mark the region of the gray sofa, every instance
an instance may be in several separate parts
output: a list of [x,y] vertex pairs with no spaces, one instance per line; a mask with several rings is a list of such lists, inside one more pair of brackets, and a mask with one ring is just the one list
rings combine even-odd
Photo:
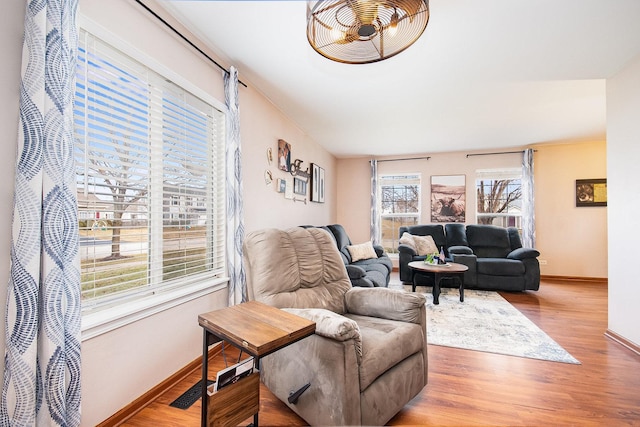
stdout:
[[[540,282],[540,269],[537,257],[541,254],[533,248],[523,248],[518,230],[512,227],[506,228],[489,225],[467,225],[456,223],[454,224],[435,224],[400,227],[399,238],[404,232],[422,236],[431,235],[438,246],[444,247],[446,260],[467,265],[469,269],[464,276],[465,288],[492,290],[517,291],[538,290]],[[398,245],[400,278],[402,282],[412,283],[413,273],[407,264],[412,261],[424,260],[425,256],[420,256],[411,248],[406,245]],[[418,284],[430,285],[428,278],[420,275]]]
[[[423,389],[427,382],[426,300],[423,295],[385,288],[376,289],[352,287],[333,238],[326,229],[297,227],[287,230],[266,229],[247,233],[243,247],[249,300],[256,300],[288,311],[316,322],[315,334],[262,358],[260,374],[265,386],[310,425],[384,425]],[[310,386],[295,403],[288,403],[289,394],[300,389],[309,382]]]

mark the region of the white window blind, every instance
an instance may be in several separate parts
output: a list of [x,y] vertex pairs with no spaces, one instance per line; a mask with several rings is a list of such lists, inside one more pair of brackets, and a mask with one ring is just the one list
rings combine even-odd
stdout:
[[137,61],[82,30],[80,36],[74,117],[77,144],[75,149],[80,223],[83,309],[105,306],[224,275],[225,262],[224,237],[224,157],[225,117],[223,112]]

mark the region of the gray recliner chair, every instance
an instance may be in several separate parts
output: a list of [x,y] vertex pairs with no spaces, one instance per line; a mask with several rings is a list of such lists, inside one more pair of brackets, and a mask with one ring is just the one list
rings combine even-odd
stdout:
[[[311,425],[384,425],[423,389],[427,382],[426,301],[423,295],[385,288],[364,288],[352,286],[335,243],[328,231],[320,228],[296,228],[286,230],[268,229],[251,232],[245,237],[243,254],[247,278],[248,298],[283,309],[316,322],[316,333],[261,359],[261,380],[275,395]],[[296,403],[288,403],[290,393],[300,390],[308,382],[311,386],[303,392]]]

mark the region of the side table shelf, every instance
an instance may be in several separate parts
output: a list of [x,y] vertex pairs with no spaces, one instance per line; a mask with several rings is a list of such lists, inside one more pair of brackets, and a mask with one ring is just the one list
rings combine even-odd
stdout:
[[207,418],[208,422],[208,427],[212,427],[236,425],[259,412],[259,396],[260,374],[255,372],[250,375],[241,379],[237,382],[221,389],[208,396]]
[[[233,426],[253,415],[254,419],[253,426],[258,427],[260,373],[256,372],[260,366],[260,358],[313,334],[316,326],[314,322],[279,309],[256,301],[251,301],[198,315],[198,321],[203,330],[202,373],[202,398],[201,427],[222,426]],[[207,388],[208,362],[208,346],[218,341],[225,341],[242,350],[254,358],[254,373],[227,386],[209,396]]]

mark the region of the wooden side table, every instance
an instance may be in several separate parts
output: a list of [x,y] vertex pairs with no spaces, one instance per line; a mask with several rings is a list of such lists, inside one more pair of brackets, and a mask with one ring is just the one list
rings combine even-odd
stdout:
[[445,265],[437,265],[428,264],[422,261],[414,261],[407,264],[413,270],[412,290],[415,291],[417,285],[416,276],[420,274],[432,276],[434,281],[433,291],[433,304],[439,304],[440,286],[440,282],[442,278],[457,278],[460,283],[459,289],[460,297],[460,301],[464,302],[464,272],[468,270],[468,266],[457,263],[448,263]]
[[[254,357],[254,367],[258,368],[260,358],[313,334],[316,326],[314,322],[256,301],[252,301],[199,315],[198,320],[203,330],[202,393],[202,404],[201,427],[217,425],[235,424],[254,414],[254,426],[258,427],[259,389],[259,374],[253,374],[237,383],[224,388],[211,397],[213,403],[210,408],[207,390],[208,360],[208,346],[214,342],[226,341]],[[209,411],[212,416],[208,423]]]

